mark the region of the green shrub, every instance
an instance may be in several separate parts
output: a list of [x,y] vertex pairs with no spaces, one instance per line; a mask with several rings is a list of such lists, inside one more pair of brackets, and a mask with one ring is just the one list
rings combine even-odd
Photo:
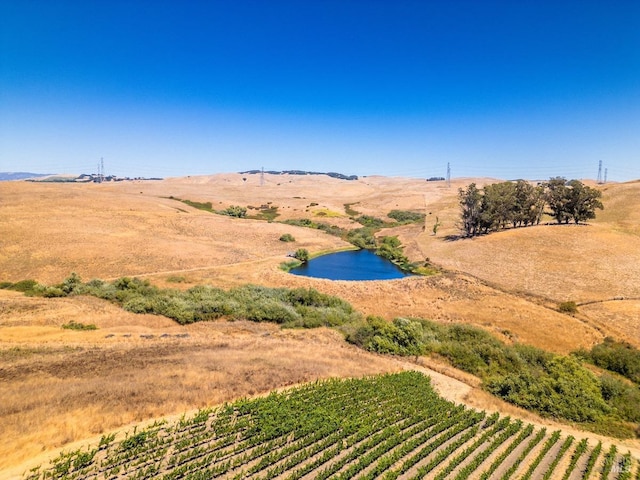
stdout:
[[303,248],[300,248],[296,250],[293,257],[303,263],[307,262],[309,259],[309,251]]
[[366,227],[378,229],[384,226],[385,222],[381,219],[372,216],[366,215],[361,215],[355,219],[357,222]]
[[297,288],[286,292],[284,297],[287,302],[295,306],[326,307],[335,307],[340,308],[350,313],[353,312],[352,306],[347,302],[338,297],[333,296],[321,293],[314,289]]
[[279,324],[296,322],[300,317],[293,306],[287,305],[275,298],[258,300],[246,305],[246,309],[243,313],[242,318],[252,321],[261,322],[270,322]]
[[592,422],[601,421],[611,410],[603,398],[601,392],[600,383],[596,377],[581,365],[575,358],[566,356],[557,356],[550,360],[543,370],[525,369],[513,372],[505,372],[501,375],[491,378],[486,381],[487,390],[508,401],[524,408],[539,412],[543,415],[580,422]]
[[295,242],[295,239],[291,234],[287,233],[280,236],[279,240],[283,242]]
[[38,284],[38,282],[29,278],[28,280],[22,280],[12,284],[9,289],[25,293],[25,294],[32,293]]
[[0,289],[10,289],[13,285],[13,283],[12,282],[4,281],[2,282],[0,282]]
[[409,267],[409,260],[404,254],[402,245],[397,236],[383,236],[376,251],[377,254],[406,269]]
[[600,344],[596,345],[588,352],[580,352],[582,356],[599,367],[618,373],[624,376],[637,384],[640,384],[640,350],[628,343],[615,341],[612,337],[608,337]]
[[288,224],[294,226],[298,226],[317,229],[318,228],[318,224],[309,219],[304,218],[302,219],[288,219],[283,222],[283,223]]
[[561,313],[573,314],[577,313],[577,306],[575,302],[573,301],[565,301],[567,302],[563,302],[558,305],[558,311],[563,312]]
[[55,298],[66,297],[67,293],[58,287],[52,286],[46,286],[38,285],[33,291],[34,295],[41,296],[47,298]]
[[620,418],[632,422],[640,422],[640,393],[640,388],[629,384],[609,374],[603,374],[600,378],[602,396],[607,403],[614,408]]
[[367,350],[382,353],[386,353],[398,355],[419,355],[423,353],[424,347],[422,340],[423,333],[421,324],[419,322],[401,318],[396,319],[392,322],[388,322],[380,317],[375,317],[371,316],[366,319],[366,323],[348,335],[347,340]]
[[242,218],[246,217],[247,209],[247,208],[239,206],[231,206],[219,212],[221,213],[221,214],[229,216],[238,218]]
[[70,276],[65,279],[58,287],[67,295],[75,292],[82,284],[81,277],[74,272],[72,272]]
[[134,313],[139,314],[154,313],[154,308],[151,298],[140,295],[134,295],[129,298],[122,304],[122,308],[128,311]]
[[346,234],[345,240],[357,247],[361,249],[372,249],[376,248],[376,241],[374,235],[374,230],[370,228],[361,228],[357,229],[351,230]]
[[321,230],[331,235],[342,237],[348,234],[341,228],[336,226],[321,222],[315,222],[309,219],[287,219],[283,223],[290,225],[316,229]]

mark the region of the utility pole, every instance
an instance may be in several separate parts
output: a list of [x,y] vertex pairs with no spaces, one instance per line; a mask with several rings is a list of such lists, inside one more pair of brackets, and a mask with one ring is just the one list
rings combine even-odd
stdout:
[[607,182],[608,170],[609,169],[605,168],[604,175],[604,181],[605,185]]
[[447,166],[447,175],[446,179],[447,183],[447,187],[449,187],[450,189],[451,183],[451,173],[450,164],[448,161]]
[[600,184],[602,183],[602,160],[600,160],[599,163],[598,174],[597,179],[597,183]]

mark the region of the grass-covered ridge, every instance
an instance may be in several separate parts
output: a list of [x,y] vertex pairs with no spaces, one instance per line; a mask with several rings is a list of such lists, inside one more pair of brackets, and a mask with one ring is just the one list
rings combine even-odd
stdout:
[[[174,422],[158,421],[145,429],[129,431],[124,436],[104,435],[98,444],[63,453],[46,466],[34,469],[25,477],[31,480],[51,478],[159,478],[163,479],[248,478],[371,478],[489,478],[499,472],[520,477],[534,474],[536,478],[562,478],[571,474],[580,458],[593,458],[595,466],[624,465],[629,473],[638,468],[638,460],[628,455],[601,455],[599,444],[591,448],[586,440],[576,445],[572,436],[562,438],[559,431],[551,433],[497,414],[490,415],[457,405],[440,398],[430,385],[429,378],[416,371],[358,379],[321,381],[256,399],[243,399],[217,408],[205,409]],[[564,457],[576,460],[561,468],[557,466]],[[508,455],[520,446],[524,447],[517,458]],[[540,453],[533,448],[539,444],[545,444]],[[562,448],[555,450],[550,448],[562,441]]]

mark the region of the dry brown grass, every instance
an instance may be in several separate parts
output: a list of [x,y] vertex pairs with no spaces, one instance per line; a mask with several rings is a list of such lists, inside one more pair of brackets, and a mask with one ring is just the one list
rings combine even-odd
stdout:
[[[450,189],[444,183],[370,176],[351,183],[322,176],[267,176],[263,187],[258,176],[230,174],[149,182],[80,185],[2,182],[1,191],[0,281],[32,278],[51,284],[75,271],[85,279],[145,275],[156,285],[183,289],[201,282],[226,288],[248,283],[270,286],[309,287],[345,298],[366,315],[426,317],[444,322],[469,322],[483,327],[509,341],[520,341],[563,353],[591,345],[609,334],[640,345],[639,302],[629,300],[584,305],[575,318],[556,312],[557,302],[565,300],[588,301],[640,295],[640,245],[639,241],[640,183],[604,186],[605,210],[591,226],[545,226],[507,231],[472,240],[448,242],[444,236],[457,233],[457,189],[473,179],[456,180]],[[13,440],[0,444],[0,470],[47,450],[140,420],[175,413],[316,378],[362,375],[402,368],[394,360],[357,351],[330,330],[282,331],[271,325],[218,322],[181,327],[162,317],[130,314],[95,298],[40,299],[0,290],[0,371],[3,399],[0,409],[0,436]],[[426,212],[425,225],[394,228],[411,260],[429,259],[450,271],[442,276],[379,282],[341,282],[292,276],[277,269],[289,250],[306,247],[311,253],[349,246],[339,239],[319,231],[266,222],[234,219],[194,209],[168,196],[212,203],[214,207],[276,205],[282,218],[311,218],[315,211],[344,212],[345,202],[363,214],[384,217],[391,209],[409,209]],[[443,375],[438,378],[440,392],[482,408],[508,408],[493,399]],[[59,326],[70,321],[97,324],[99,330],[86,332],[62,330]],[[346,215],[323,220],[344,227],[354,225]],[[293,245],[278,241],[282,233],[290,233],[298,240]],[[474,385],[474,381],[440,366],[439,370]],[[437,236],[430,234],[436,215],[442,224]],[[184,283],[167,282],[171,275],[184,277]]]
[[[40,452],[142,420],[177,413],[320,378],[364,375],[399,370],[400,366],[391,359],[367,354],[346,344],[337,332],[324,329],[309,331],[281,330],[274,325],[245,322],[208,322],[184,327],[158,324],[152,317],[150,322],[124,312],[120,319],[97,320],[98,331],[68,331],[45,326],[32,326],[30,335],[19,340],[19,333],[9,327],[8,337],[3,337],[4,344],[13,343],[13,347],[2,350],[2,367],[0,371],[3,399],[0,409],[0,436],[14,440],[0,444],[0,469],[33,457]],[[68,314],[69,319],[84,318],[81,314]]]

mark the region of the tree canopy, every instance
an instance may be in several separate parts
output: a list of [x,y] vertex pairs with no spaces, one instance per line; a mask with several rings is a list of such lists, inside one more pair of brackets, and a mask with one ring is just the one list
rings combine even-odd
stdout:
[[461,229],[466,236],[473,236],[505,228],[509,226],[515,227],[539,224],[544,213],[550,214],[559,224],[573,221],[577,224],[595,218],[595,209],[604,209],[601,199],[601,191],[588,186],[577,180],[568,181],[562,177],[555,177],[544,183],[535,186],[523,180],[494,183],[479,189],[475,183],[471,183],[464,189],[459,189],[458,194],[461,211]]

